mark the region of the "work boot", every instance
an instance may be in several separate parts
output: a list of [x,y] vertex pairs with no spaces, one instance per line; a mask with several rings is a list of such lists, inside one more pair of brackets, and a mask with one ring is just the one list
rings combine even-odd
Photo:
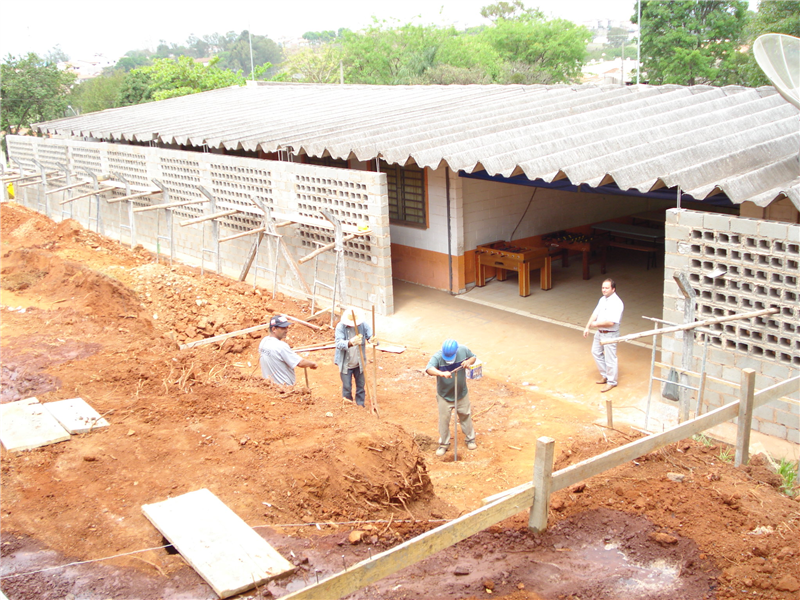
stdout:
[[616,387],[616,384],[607,384],[605,387],[600,390],[602,394],[609,391]]
[[605,384],[607,383],[607,379],[605,378],[603,378],[595,382],[597,384]]
[[442,446],[440,445],[437,449],[435,453],[435,455],[440,457],[445,455],[446,451],[447,453],[448,447],[446,446]]

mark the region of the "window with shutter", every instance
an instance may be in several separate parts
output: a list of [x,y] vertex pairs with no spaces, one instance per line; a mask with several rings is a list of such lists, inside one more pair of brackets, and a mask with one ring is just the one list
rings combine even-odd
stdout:
[[424,170],[416,166],[408,166],[390,165],[381,160],[380,167],[381,171],[387,174],[390,222],[398,224],[423,228],[427,226],[427,221],[425,195],[425,181]]

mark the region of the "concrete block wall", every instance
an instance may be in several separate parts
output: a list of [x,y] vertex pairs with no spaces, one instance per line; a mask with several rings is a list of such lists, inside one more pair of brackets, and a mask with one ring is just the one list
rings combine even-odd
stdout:
[[[62,201],[91,190],[90,185],[45,196],[41,184],[20,189],[18,201],[59,221],[71,217],[90,228],[124,243],[135,242],[169,257],[171,229],[174,258],[216,271],[216,252],[202,252],[203,248],[215,251],[212,221],[184,226],[180,222],[212,212],[200,185],[215,197],[215,212],[236,209],[241,212],[215,220],[220,238],[261,227],[261,213],[250,200],[252,196],[262,201],[280,219],[282,215],[321,219],[318,210],[328,210],[346,226],[369,225],[372,234],[345,243],[346,302],[368,310],[374,305],[378,314],[393,314],[391,251],[386,176],[379,173],[157,148],[61,139],[44,139],[25,136],[7,136],[9,157],[19,162],[27,173],[40,173],[37,160],[47,171],[67,167],[70,183],[87,179],[87,171],[115,181],[128,181],[131,194],[155,188],[154,180],[163,185],[167,193],[120,203],[107,202],[127,194],[124,188],[102,193],[100,200],[93,196],[61,205]],[[298,260],[321,245],[333,242],[333,231],[325,228],[321,225],[295,224],[277,230],[293,257]],[[238,278],[256,236],[249,236],[220,243],[220,272]],[[306,297],[283,257],[278,258],[278,289],[293,296]],[[335,259],[334,252],[325,252],[315,261],[318,280],[333,285]],[[197,201],[205,201],[168,210],[132,213],[130,209],[168,202]],[[274,269],[275,260],[266,236],[260,247],[258,265]],[[300,265],[300,271],[309,288],[314,284],[315,260]],[[272,275],[259,270],[257,283],[272,288]],[[331,292],[321,286],[316,293],[329,306]],[[68,183],[63,179],[48,185],[51,190]],[[134,225],[133,240],[130,232],[131,217]],[[252,282],[255,269],[251,268],[249,278]],[[101,180],[98,188],[108,187]],[[167,224],[171,212],[172,228]]]
[[[664,303],[663,320],[682,323],[684,300],[673,280],[673,273],[685,271],[697,295],[696,318],[702,320],[776,307],[778,312],[772,315],[711,325],[706,367],[708,375],[735,384],[740,383],[742,369],[751,368],[756,371],[756,391],[800,374],[800,225],[679,209],[667,210]],[[800,417],[799,394],[788,396],[790,401],[779,401],[755,410],[753,424],[754,430],[800,444]],[[715,408],[739,398],[737,388],[709,380],[704,400],[707,406]],[[683,333],[662,338],[663,362],[679,366],[681,361]],[[696,335],[693,370],[699,372],[702,353],[702,338]],[[712,272],[721,269],[727,273],[722,277],[710,277]]]

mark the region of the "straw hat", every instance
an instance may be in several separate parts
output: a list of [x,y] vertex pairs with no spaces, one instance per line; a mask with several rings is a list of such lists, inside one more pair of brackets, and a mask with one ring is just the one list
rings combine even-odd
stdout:
[[[343,313],[341,318],[341,322],[350,327],[354,327],[363,323],[364,322],[363,317],[360,313],[359,310],[352,307],[347,307]],[[353,321],[353,315],[355,315],[355,324]]]

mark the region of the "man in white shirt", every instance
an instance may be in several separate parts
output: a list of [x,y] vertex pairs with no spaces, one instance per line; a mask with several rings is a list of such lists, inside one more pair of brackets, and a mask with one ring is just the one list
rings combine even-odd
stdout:
[[295,367],[317,369],[317,362],[299,357],[283,340],[288,333],[289,321],[283,314],[271,317],[268,336],[262,339],[259,346],[260,364],[262,375],[265,379],[269,379],[278,384],[287,385],[294,385],[296,380],[295,375]]
[[606,392],[617,386],[618,380],[617,344],[611,344],[601,345],[601,341],[618,337],[621,319],[624,308],[623,301],[616,295],[616,285],[613,279],[605,279],[602,284],[602,295],[584,330],[583,334],[586,338],[590,329],[594,329],[595,333],[592,348],[592,353],[602,378],[595,383],[604,384],[600,392]]

